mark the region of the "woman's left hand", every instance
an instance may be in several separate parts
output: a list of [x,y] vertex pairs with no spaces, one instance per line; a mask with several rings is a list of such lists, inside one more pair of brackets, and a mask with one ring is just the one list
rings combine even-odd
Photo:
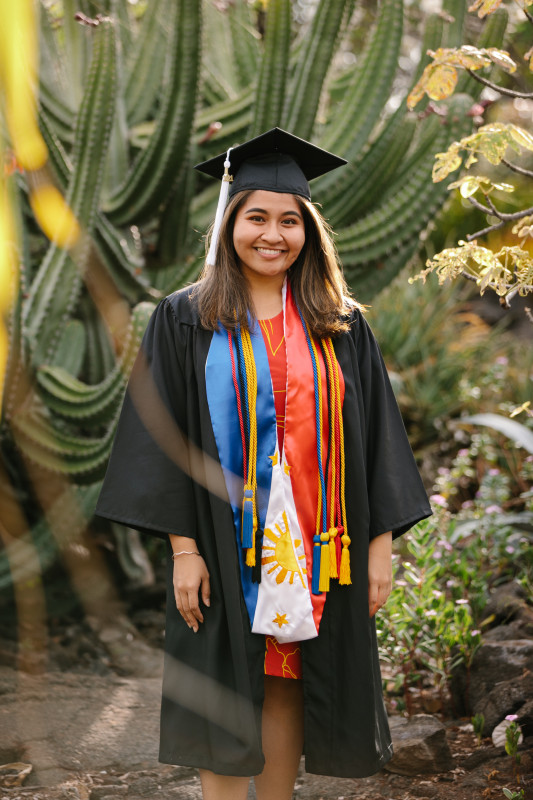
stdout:
[[392,532],[390,531],[372,539],[369,544],[368,583],[369,617],[373,617],[378,610],[384,605],[392,589]]

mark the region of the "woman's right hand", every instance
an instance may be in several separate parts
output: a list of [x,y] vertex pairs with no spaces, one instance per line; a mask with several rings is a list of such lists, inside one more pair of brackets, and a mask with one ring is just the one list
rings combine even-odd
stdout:
[[177,609],[187,624],[194,632],[198,631],[199,623],[203,622],[204,618],[199,603],[199,597],[201,593],[202,602],[209,608],[210,602],[210,588],[209,573],[204,559],[197,551],[196,543],[192,540],[184,541],[185,537],[171,536],[172,550],[176,553],[182,550],[193,552],[177,555],[173,560],[173,585]]

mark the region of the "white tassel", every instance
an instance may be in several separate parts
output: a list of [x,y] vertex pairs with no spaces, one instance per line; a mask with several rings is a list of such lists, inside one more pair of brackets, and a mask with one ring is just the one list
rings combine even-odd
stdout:
[[224,163],[224,174],[222,180],[218,203],[211,238],[209,251],[207,257],[207,265],[211,266],[215,265],[216,254],[220,229],[227,203],[230,184],[233,179],[229,172],[230,163],[229,159],[229,155],[232,148],[229,148],[226,155],[226,159]]

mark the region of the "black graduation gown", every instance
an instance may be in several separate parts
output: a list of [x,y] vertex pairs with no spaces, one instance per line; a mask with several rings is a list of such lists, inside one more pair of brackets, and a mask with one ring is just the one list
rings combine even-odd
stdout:
[[[264,636],[251,633],[240,581],[233,517],[222,475],[206,397],[205,366],[212,334],[201,327],[189,287],[165,298],[154,311],[130,380],[96,514],[165,539],[170,554],[169,532],[195,538],[210,573],[211,607],[203,610],[205,620],[196,634],[188,628],[176,609],[172,580],[172,560],[168,558],[165,657],[161,719],[160,762],[206,768],[221,774],[248,776],[261,773],[264,762],[261,746],[261,710],[263,698]],[[353,311],[350,331],[335,339],[334,346],[346,382],[343,412],[346,459],[346,503],[351,556],[352,586],[340,586],[332,580],[317,638],[302,642],[304,699],[305,759],[307,772],[344,777],[363,777],[377,772],[393,755],[383,697],[374,619],[368,613],[368,548],[370,539],[391,529],[397,537],[431,512],[377,343],[362,313]]]

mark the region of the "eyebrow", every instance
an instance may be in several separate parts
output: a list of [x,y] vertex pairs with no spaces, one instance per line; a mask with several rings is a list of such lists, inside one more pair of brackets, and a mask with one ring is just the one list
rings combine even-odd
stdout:
[[[256,213],[269,214],[266,210],[259,208],[252,208],[250,209],[245,209],[244,213]],[[283,214],[281,216],[291,215],[302,219],[301,215],[297,212],[293,210],[289,210],[281,213]]]

